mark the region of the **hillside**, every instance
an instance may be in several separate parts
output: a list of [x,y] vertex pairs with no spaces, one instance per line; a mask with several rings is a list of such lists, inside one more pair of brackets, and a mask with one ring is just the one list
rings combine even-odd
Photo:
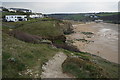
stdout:
[[[42,65],[47,61],[53,57],[57,52],[62,51],[69,56],[63,64],[63,70],[65,73],[69,73],[79,78],[89,78],[90,76],[90,74],[85,72],[88,70],[88,72],[92,70],[94,75],[90,77],[95,78],[96,78],[96,76],[101,74],[104,75],[100,77],[104,78],[108,77],[115,78],[117,77],[117,64],[111,63],[99,57],[93,55],[92,57],[90,54],[81,52],[79,53],[77,53],[65,50],[59,49],[57,49],[49,45],[45,44],[36,44],[28,43],[18,40],[15,38],[5,33],[3,33],[3,52],[3,59],[2,57],[3,63],[2,67],[3,71],[3,78],[33,78],[37,77],[39,78],[41,74],[42,70]],[[79,68],[80,64],[83,68],[83,71],[81,72],[82,68],[79,72]],[[94,73],[98,73],[99,74],[94,74]],[[77,56],[79,57],[74,57]],[[88,64],[88,69],[87,67]],[[74,54],[71,54],[72,53]],[[107,67],[108,66],[110,67]],[[84,69],[85,67],[85,70]],[[30,71],[32,72],[29,72]],[[37,75],[39,76],[36,76]]]
[[104,20],[104,22],[112,23],[119,24],[120,22],[119,17],[120,13],[116,12],[111,13],[113,12],[109,13],[101,13],[97,14],[100,18],[100,19]]
[[[105,22],[113,23],[118,24],[120,23],[119,20],[120,22],[118,15],[119,17],[119,13],[117,12],[101,12],[99,13],[86,13],[72,14],[52,14],[48,15],[48,16],[59,19],[64,20],[72,20],[76,21],[85,22],[93,21],[97,19],[101,19]],[[96,18],[92,17],[89,16],[94,16],[92,15],[95,14],[93,15],[98,17],[97,18],[95,17]],[[87,16],[85,16],[86,14]],[[89,15],[87,15],[87,14],[88,14]]]
[[[2,74],[4,78],[19,78],[21,77],[26,78],[35,77],[36,74],[40,75],[42,70],[41,69],[41,65],[46,61],[52,57],[57,51],[58,50],[51,47],[49,46],[51,45],[42,44],[38,44],[26,43],[22,41],[18,40],[17,39],[13,37],[8,35],[8,34],[3,33],[3,52],[2,50],[3,55],[2,60],[3,60],[3,64],[2,66],[3,72]],[[32,76],[31,77],[29,72],[27,75],[27,70],[32,70],[33,72]],[[23,75],[20,75],[21,74]]]
[[[3,74],[3,78],[40,78],[40,76],[43,70],[42,69],[42,65],[43,65],[49,60],[53,58],[53,56],[59,52],[62,52],[67,55],[67,58],[62,65],[63,72],[74,76],[77,78],[117,78],[118,76],[118,64],[113,63],[103,59],[97,56],[89,54],[89,53],[79,51],[75,46],[70,45],[66,43],[66,39],[65,35],[73,32],[72,29],[72,24],[68,22],[65,22],[63,21],[50,18],[45,18],[41,19],[33,19],[29,21],[23,22],[3,22],[3,24],[2,29],[3,27],[2,33],[3,31],[2,38],[3,36],[2,41],[3,44],[2,49],[2,53],[3,57],[2,58],[3,62],[2,67],[3,71],[2,76]],[[89,73],[91,72],[92,74]]]
[[84,21],[89,21],[94,20],[88,16],[83,16],[86,14],[81,13],[79,14],[51,14],[47,16],[51,17],[63,20],[70,20],[79,21],[86,22]]

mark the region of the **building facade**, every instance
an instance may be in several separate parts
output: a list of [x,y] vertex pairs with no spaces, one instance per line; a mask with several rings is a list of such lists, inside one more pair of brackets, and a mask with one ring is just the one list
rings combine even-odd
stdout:
[[32,10],[19,8],[9,8],[8,10],[11,12],[18,12],[16,11],[21,12],[27,13],[28,11],[28,13],[33,11]]
[[25,15],[7,15],[6,14],[5,19],[7,22],[12,22],[23,21],[27,21],[27,16]]
[[33,14],[28,16],[31,18],[41,18],[45,17],[41,14]]

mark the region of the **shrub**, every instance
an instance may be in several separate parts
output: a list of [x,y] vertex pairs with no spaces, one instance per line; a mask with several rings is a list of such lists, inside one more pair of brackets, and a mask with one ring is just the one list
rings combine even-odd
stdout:
[[94,33],[90,32],[81,32],[82,34],[87,35],[92,35]]
[[58,48],[62,48],[70,51],[76,52],[80,52],[79,49],[74,46],[66,44],[67,43],[59,44],[54,43],[52,44]]

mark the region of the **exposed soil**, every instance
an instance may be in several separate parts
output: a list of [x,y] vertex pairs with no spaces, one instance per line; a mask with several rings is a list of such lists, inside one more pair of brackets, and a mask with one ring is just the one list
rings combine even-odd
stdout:
[[13,30],[9,32],[9,36],[10,35],[18,39],[26,42],[35,43],[39,43],[41,39],[42,41],[43,38],[42,37],[34,35],[29,34],[18,30]]
[[54,59],[49,60],[46,64],[42,66],[43,71],[41,75],[41,78],[74,78],[70,76],[69,76],[66,74],[62,72],[62,64],[66,59],[67,57],[64,53],[60,52],[56,54],[53,58]]

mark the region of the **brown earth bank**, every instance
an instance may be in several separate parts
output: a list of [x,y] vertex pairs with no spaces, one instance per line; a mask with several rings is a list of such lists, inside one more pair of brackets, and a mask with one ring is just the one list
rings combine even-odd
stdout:
[[116,24],[102,23],[98,23],[90,22],[92,23],[80,24],[82,23],[73,24],[74,33],[69,35],[66,35],[67,39],[67,42],[75,46],[77,46],[77,48],[81,51],[87,52],[93,54],[94,54],[108,60],[112,62],[118,63],[118,25]]

